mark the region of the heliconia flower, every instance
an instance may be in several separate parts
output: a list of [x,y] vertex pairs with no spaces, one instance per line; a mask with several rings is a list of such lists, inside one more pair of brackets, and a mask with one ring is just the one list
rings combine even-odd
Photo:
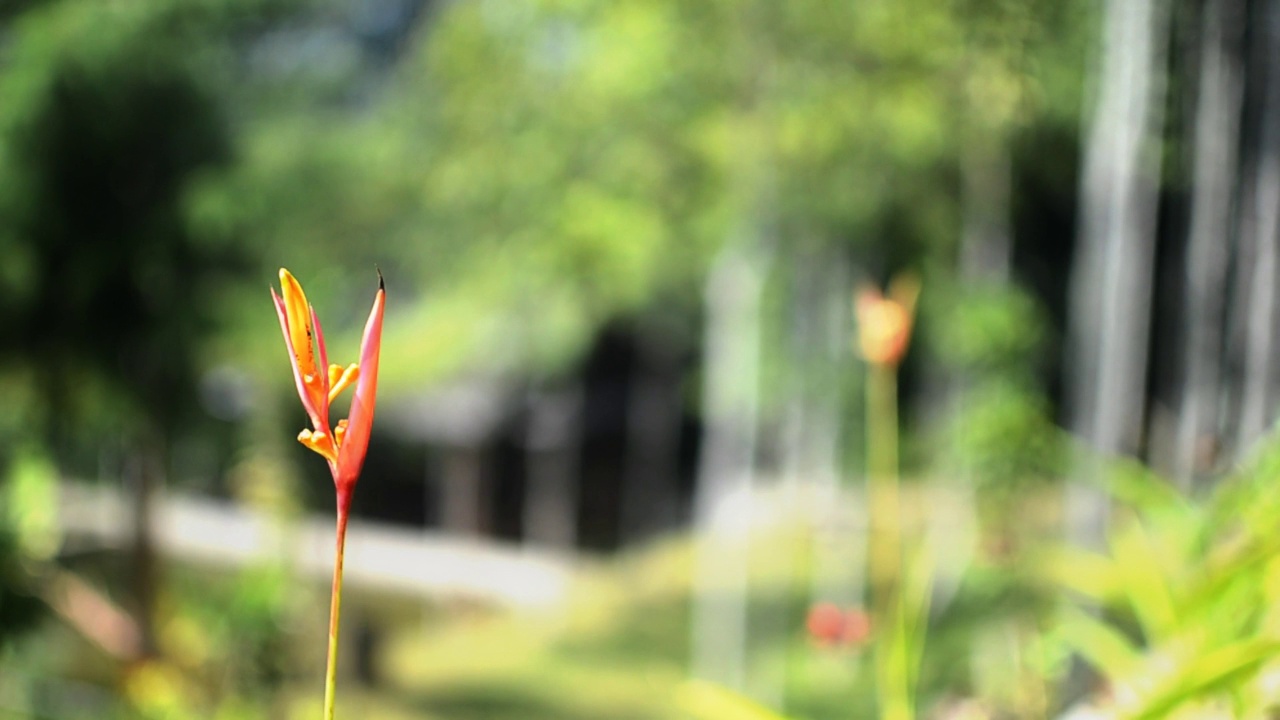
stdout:
[[855,314],[858,327],[858,347],[863,358],[871,364],[888,367],[896,367],[904,357],[911,337],[915,305],[919,292],[919,282],[913,275],[898,276],[891,284],[888,297],[882,295],[878,289],[866,286],[857,293],[854,303]]
[[[384,282],[379,272],[379,287],[362,338],[359,364],[329,365],[327,350],[319,321],[300,284],[287,270],[279,270],[281,294],[272,293],[301,402],[311,421],[311,428],[302,430],[297,437],[300,442],[326,459],[337,490],[337,505],[334,570],[331,598],[328,655],[326,670],[324,720],[333,720],[334,716],[345,537],[353,489],[359,477],[367,451],[374,416],[385,294]],[[330,406],[340,393],[354,383],[355,387],[348,418],[330,427]]]
[[[337,489],[340,507],[349,502],[351,491],[359,477],[367,451],[375,408],[378,366],[385,299],[385,288],[379,272],[379,287],[363,335],[359,362],[344,367],[329,364],[327,350],[319,320],[300,284],[287,269],[280,268],[281,294],[272,293],[291,363],[299,396],[311,422],[311,428],[302,430],[298,436],[300,442],[322,456],[327,461]],[[355,387],[348,418],[330,426],[330,406],[340,393],[354,383]]]

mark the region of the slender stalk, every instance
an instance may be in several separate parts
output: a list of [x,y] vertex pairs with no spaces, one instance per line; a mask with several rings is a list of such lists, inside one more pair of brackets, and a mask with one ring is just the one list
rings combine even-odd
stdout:
[[901,510],[899,498],[897,376],[895,367],[872,363],[869,368],[867,410],[870,521],[871,525],[869,569],[873,615],[879,629],[874,652],[875,671],[882,720],[911,720],[914,716],[909,639],[911,635],[903,579],[904,566]]
[[868,479],[871,530],[869,568],[873,604],[881,605],[894,596],[901,570],[899,489],[898,484],[898,430],[896,374],[895,368],[871,364],[867,387]]
[[324,720],[333,720],[335,715],[335,704],[338,644],[345,541],[349,505],[340,497],[338,502],[334,569],[332,584],[324,707]]

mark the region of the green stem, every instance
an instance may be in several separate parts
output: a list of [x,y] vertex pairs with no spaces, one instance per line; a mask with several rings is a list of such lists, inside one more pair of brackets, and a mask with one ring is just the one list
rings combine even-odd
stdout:
[[349,505],[341,495],[338,502],[334,570],[332,583],[330,615],[324,708],[324,720],[333,720],[335,715],[335,705],[338,643],[345,542]]
[[907,598],[905,598],[903,536],[899,489],[899,446],[896,367],[872,364],[869,369],[867,392],[868,472],[868,503],[870,514],[868,571],[870,583],[872,615],[878,629],[874,653],[875,672],[882,720],[911,720],[914,716],[912,691]]
[[898,431],[896,373],[894,368],[872,364],[870,368],[867,390],[868,476],[868,503],[870,510],[870,545],[869,570],[873,604],[882,608],[895,593],[901,571],[899,486],[898,477]]

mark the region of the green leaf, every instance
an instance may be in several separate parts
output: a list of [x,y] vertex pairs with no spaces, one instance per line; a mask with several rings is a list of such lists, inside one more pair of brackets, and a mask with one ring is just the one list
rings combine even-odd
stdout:
[[1178,706],[1193,700],[1199,700],[1212,693],[1225,691],[1256,674],[1264,663],[1275,657],[1280,647],[1280,642],[1271,639],[1242,641],[1205,653],[1189,653],[1190,662],[1165,682],[1160,683],[1157,691],[1145,697],[1138,708],[1126,708],[1122,717],[1132,720],[1152,720],[1165,717]]
[[1113,536],[1112,547],[1122,587],[1150,642],[1155,643],[1168,638],[1177,626],[1178,618],[1172,589],[1167,579],[1160,573],[1163,562],[1159,549],[1140,521],[1136,520]]
[[52,462],[44,455],[28,450],[18,454],[9,471],[9,481],[0,496],[0,509],[7,511],[0,514],[0,525],[7,524],[14,529],[19,549],[28,557],[40,560],[50,560],[62,544],[57,519],[57,471]]
[[1074,591],[1098,603],[1108,603],[1122,591],[1117,564],[1110,558],[1102,554],[1069,547],[1053,548],[1035,566],[1040,568],[1045,580]]
[[1107,676],[1114,678],[1124,677],[1140,666],[1143,656],[1130,640],[1112,626],[1078,608],[1070,607],[1064,610],[1060,626],[1063,642],[1078,653],[1088,662]]

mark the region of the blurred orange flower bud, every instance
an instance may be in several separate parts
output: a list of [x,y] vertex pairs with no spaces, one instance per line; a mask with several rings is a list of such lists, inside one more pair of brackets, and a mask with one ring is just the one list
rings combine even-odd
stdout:
[[909,344],[913,323],[915,305],[921,285],[913,274],[898,275],[891,283],[888,296],[882,295],[878,289],[866,286],[857,292],[854,303],[855,314],[858,327],[858,347],[863,358],[871,364],[888,367],[896,367],[904,357]]

